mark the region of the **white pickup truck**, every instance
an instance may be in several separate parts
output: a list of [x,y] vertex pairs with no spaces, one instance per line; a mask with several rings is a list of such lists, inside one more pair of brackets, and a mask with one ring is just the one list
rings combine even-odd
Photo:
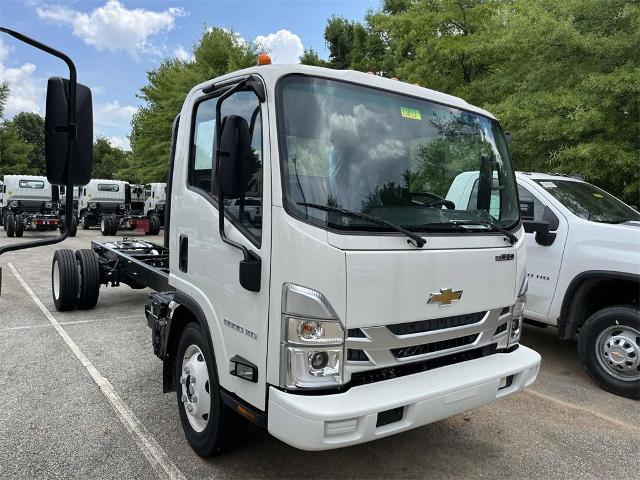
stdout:
[[[587,371],[601,387],[616,394],[640,399],[640,312],[639,308],[640,278],[640,214],[606,192],[580,179],[562,175],[516,172],[521,214],[526,229],[528,292],[524,315],[528,322],[540,326],[557,325],[559,338],[570,339],[577,336],[578,352]],[[475,171],[460,173],[452,184],[446,199],[455,202],[457,208],[469,208],[477,188],[479,173]],[[491,209],[499,210],[499,189],[493,189]]]

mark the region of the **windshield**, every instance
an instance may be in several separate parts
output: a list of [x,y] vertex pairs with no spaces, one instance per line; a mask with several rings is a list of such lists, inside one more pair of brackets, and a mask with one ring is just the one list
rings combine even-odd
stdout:
[[575,215],[586,220],[602,223],[622,223],[633,220],[640,221],[640,213],[639,213],[611,195],[589,183],[556,179],[552,181],[546,180],[535,180],[538,184],[559,201]]
[[[300,205],[306,203],[340,208],[377,217],[412,231],[450,230],[454,221],[495,223],[502,227],[511,228],[520,220],[513,172],[503,135],[497,122],[481,115],[407,96],[337,81],[290,74],[282,80],[279,104],[283,134],[282,151],[285,195],[288,211],[297,217],[323,227],[343,230],[390,231],[389,227],[359,218]],[[469,186],[465,194],[450,201],[450,190],[457,190],[463,183]]]

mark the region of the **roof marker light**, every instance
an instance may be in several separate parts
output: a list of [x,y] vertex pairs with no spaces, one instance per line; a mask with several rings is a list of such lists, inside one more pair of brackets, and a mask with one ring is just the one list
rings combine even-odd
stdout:
[[257,59],[257,65],[261,66],[264,65],[270,65],[272,62],[270,56],[266,53],[260,53]]

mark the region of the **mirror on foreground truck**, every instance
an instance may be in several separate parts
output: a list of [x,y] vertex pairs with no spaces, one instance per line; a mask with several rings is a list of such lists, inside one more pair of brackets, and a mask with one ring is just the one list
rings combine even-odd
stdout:
[[[89,88],[76,82],[76,66],[67,55],[47,45],[13,30],[0,27],[0,31],[43,52],[61,59],[66,65],[69,71],[69,80],[54,76],[48,79],[46,98],[45,137],[46,179],[34,180],[42,184],[42,191],[47,186],[55,192],[59,192],[58,186],[62,186],[73,192],[73,185],[82,185],[89,181],[92,167],[93,131],[92,96]],[[63,212],[73,212],[73,195],[66,196],[65,206],[58,206],[58,197],[47,198],[50,204],[44,211],[40,209],[41,200],[34,208],[22,208],[30,199],[30,194],[24,199],[20,198],[17,190],[28,185],[29,179],[20,179],[15,188],[5,194],[8,200],[16,191],[16,198],[11,199],[15,205],[8,205],[7,211],[3,212],[3,225],[18,236],[22,236],[23,229],[27,227],[55,228],[60,227],[61,234],[55,237],[29,241],[11,243],[0,246],[0,255],[7,252],[59,243],[75,232],[76,225],[71,218],[71,214],[66,215],[71,221],[66,221]]]
[[[52,288],[57,310],[90,309],[98,303],[100,284],[153,288],[144,311],[151,330],[154,353],[163,361],[162,389],[176,395],[178,414],[189,444],[202,457],[218,453],[238,442],[243,423],[251,421],[290,445],[307,450],[331,449],[370,441],[430,423],[520,392],[535,380],[541,360],[536,352],[519,344],[527,286],[524,239],[514,173],[502,130],[493,115],[456,97],[374,75],[304,66],[263,65],[232,73],[193,87],[174,123],[164,214],[165,245],[140,239],[98,242],[81,251],[58,250],[53,259]],[[472,208],[444,199],[457,174],[473,170],[482,172]]]

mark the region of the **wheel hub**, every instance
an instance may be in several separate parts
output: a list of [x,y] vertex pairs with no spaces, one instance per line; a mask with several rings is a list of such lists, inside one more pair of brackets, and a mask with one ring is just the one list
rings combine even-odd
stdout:
[[200,432],[205,429],[209,419],[211,402],[208,369],[202,353],[197,345],[191,345],[185,352],[182,362],[182,366],[181,375],[179,379],[181,386],[181,400],[186,412],[187,418],[191,426],[195,431]]
[[640,333],[631,327],[623,326],[614,326],[604,331],[600,334],[598,343],[599,347],[599,358],[602,364],[616,377],[625,380],[634,380],[640,377]]

